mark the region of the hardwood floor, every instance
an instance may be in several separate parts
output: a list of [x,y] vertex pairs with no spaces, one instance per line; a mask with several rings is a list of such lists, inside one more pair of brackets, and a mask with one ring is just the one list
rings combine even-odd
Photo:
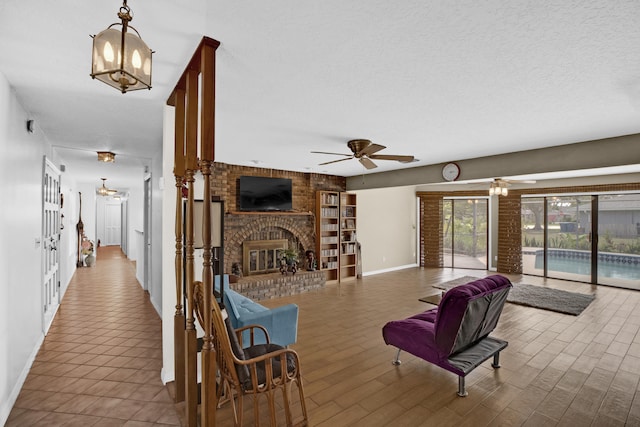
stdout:
[[[396,350],[383,344],[381,328],[389,320],[402,318],[432,307],[417,299],[438,292],[432,285],[466,275],[481,277],[492,273],[479,270],[412,268],[328,286],[319,291],[260,303],[272,307],[292,302],[300,306],[298,342],[291,347],[300,354],[310,424],[314,426],[611,426],[640,426],[640,292],[529,276],[507,276],[513,281],[597,295],[595,301],[578,317],[507,303],[494,335],[510,342],[501,355],[501,369],[493,370],[487,361],[467,377],[468,398],[457,398],[457,376],[402,352],[400,366],[391,365]],[[131,264],[118,253],[100,251],[96,267],[78,270],[6,425],[178,425],[181,420],[160,380],[160,320],[136,281]],[[218,411],[218,426],[232,425],[228,404]],[[246,401],[246,420],[251,421],[251,402]]]
[[298,342],[293,347],[300,354],[311,421],[313,426],[443,426],[522,425],[595,426],[640,425],[640,293],[635,291],[527,276],[509,276],[512,281],[585,293],[596,293],[596,300],[578,317],[507,303],[494,335],[510,342],[501,356],[502,369],[492,370],[489,360],[467,377],[468,398],[458,398],[456,376],[403,352],[401,366],[393,366],[394,349],[385,345],[380,330],[388,320],[403,318],[431,307],[417,299],[438,292],[432,285],[465,275],[482,276],[493,273],[476,270],[424,269],[417,268],[367,277],[361,280],[327,287],[324,291],[262,303],[273,306],[293,301],[300,306],[300,324]]

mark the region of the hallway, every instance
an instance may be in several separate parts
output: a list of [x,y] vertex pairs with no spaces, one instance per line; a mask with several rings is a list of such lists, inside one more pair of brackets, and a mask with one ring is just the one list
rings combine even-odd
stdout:
[[160,379],[162,363],[161,334],[161,319],[135,277],[135,264],[129,261],[117,246],[98,248],[97,261],[94,267],[77,268],[54,320],[7,421],[6,426],[125,426],[180,425],[172,399]]

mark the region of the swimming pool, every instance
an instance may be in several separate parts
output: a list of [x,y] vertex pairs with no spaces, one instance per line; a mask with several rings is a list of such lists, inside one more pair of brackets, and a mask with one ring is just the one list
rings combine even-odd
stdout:
[[[640,256],[636,255],[601,252],[598,255],[598,273],[599,277],[628,280],[640,280]],[[568,250],[556,249],[550,249],[548,252],[548,270],[590,276],[591,274],[591,253],[587,251]],[[544,269],[543,261],[544,257],[543,250],[535,250],[535,269]]]

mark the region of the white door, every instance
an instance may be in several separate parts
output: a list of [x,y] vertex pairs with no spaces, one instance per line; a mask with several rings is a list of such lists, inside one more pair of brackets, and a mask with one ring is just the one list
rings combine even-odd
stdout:
[[47,333],[59,305],[59,289],[60,285],[59,264],[60,257],[58,249],[60,238],[60,172],[50,161],[45,158],[43,176],[43,191],[42,195],[43,203],[42,242],[42,260],[43,282],[42,296],[43,302],[43,333]]
[[105,205],[105,210],[104,233],[105,239],[104,246],[115,245],[121,245],[121,202],[107,202]]

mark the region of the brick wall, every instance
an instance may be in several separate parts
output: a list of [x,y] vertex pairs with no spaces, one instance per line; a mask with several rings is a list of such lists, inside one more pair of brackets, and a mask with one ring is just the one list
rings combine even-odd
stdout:
[[[229,273],[234,262],[242,266],[242,241],[247,240],[287,239],[290,247],[298,247],[301,251],[315,248],[315,228],[316,190],[345,191],[347,179],[338,176],[249,167],[215,162],[212,173],[212,195],[219,197],[225,202],[224,272]],[[238,197],[239,192],[238,181],[240,176],[258,176],[288,178],[292,180],[292,212],[270,213],[240,212]]]
[[442,225],[443,219],[443,197],[440,195],[426,195],[420,198],[420,225],[421,229],[420,242],[420,251],[421,265],[427,267],[443,267],[443,229]]
[[496,266],[498,272],[518,274],[522,274],[521,219],[521,198],[519,194],[514,194],[511,191],[508,196],[499,196],[498,219],[498,240],[497,244],[498,258]]

